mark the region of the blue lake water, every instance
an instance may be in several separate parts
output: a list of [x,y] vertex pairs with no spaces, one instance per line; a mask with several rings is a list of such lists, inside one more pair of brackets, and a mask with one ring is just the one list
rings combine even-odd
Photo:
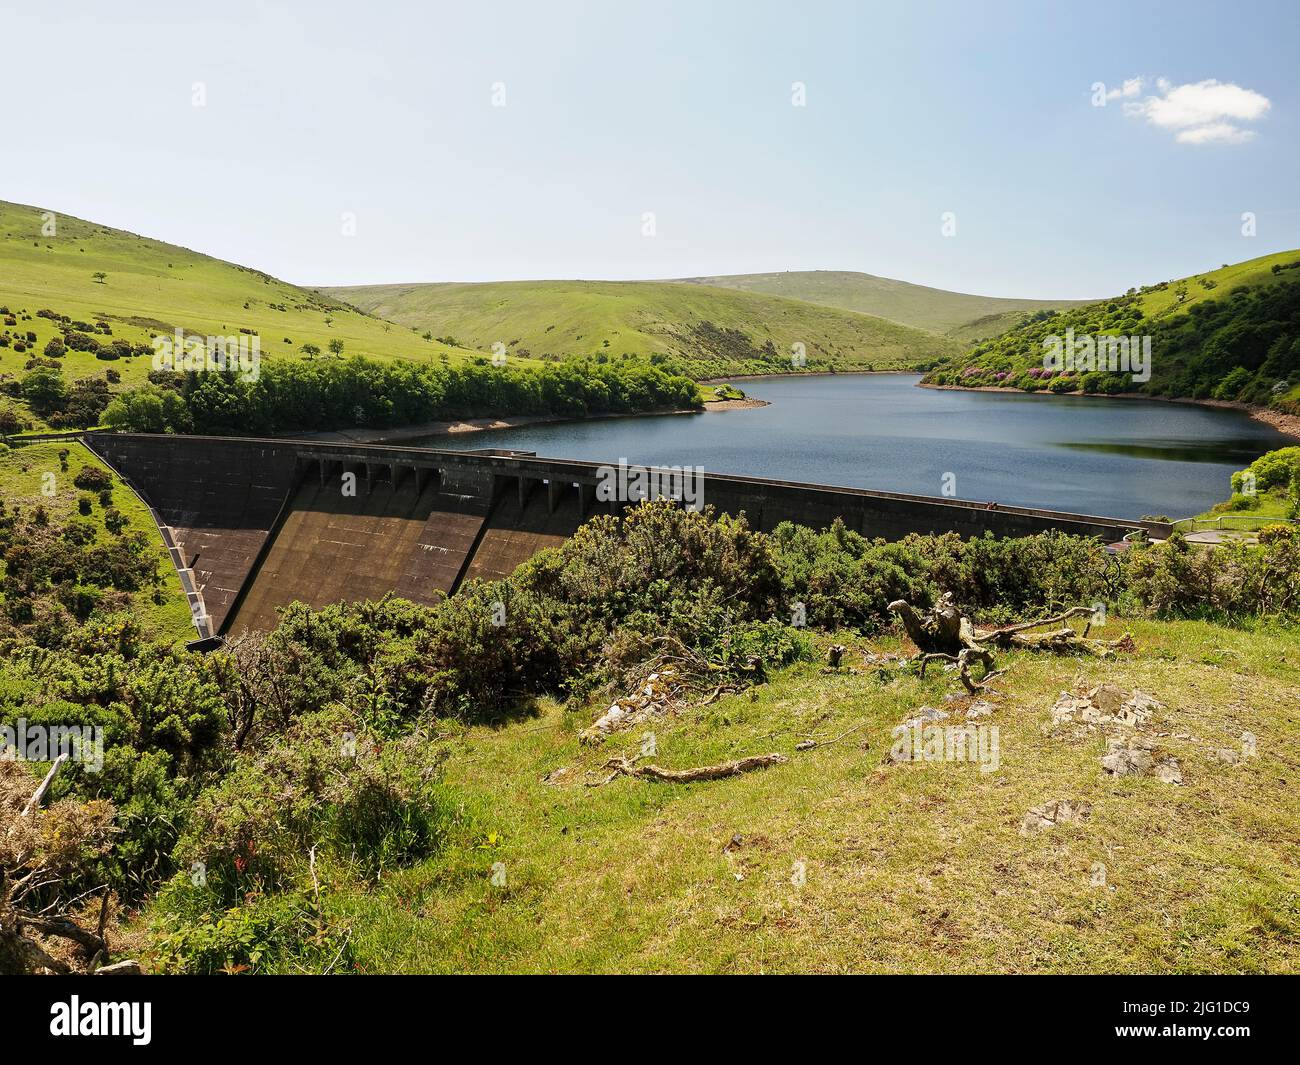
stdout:
[[1196,513],[1229,496],[1229,475],[1263,453],[1295,441],[1240,412],[1154,401],[934,390],[916,387],[916,375],[821,375],[738,381],[749,396],[770,401],[767,407],[694,415],[674,415],[562,423],[426,438],[425,446],[461,449],[496,447],[534,451],[548,457],[659,465],[699,465],[710,471],[937,496],[944,495],[945,474],[952,474],[956,498],[1129,518],[1150,514],[1180,517]]

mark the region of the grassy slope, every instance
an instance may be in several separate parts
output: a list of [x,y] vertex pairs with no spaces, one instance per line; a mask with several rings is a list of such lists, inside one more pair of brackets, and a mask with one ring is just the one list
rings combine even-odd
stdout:
[[[1141,294],[1141,304],[1144,314],[1149,318],[1162,318],[1187,311],[1196,304],[1213,299],[1220,299],[1240,287],[1266,285],[1296,278],[1297,271],[1291,270],[1275,275],[1271,269],[1273,265],[1285,265],[1300,259],[1300,250],[1291,250],[1271,254],[1169,282]],[[1204,281],[1212,282],[1214,287],[1205,287]]]
[[[575,731],[590,718],[549,706],[540,720],[468,731],[449,763],[449,774],[485,826],[482,839],[436,861],[387,876],[375,894],[354,894],[340,907],[364,971],[945,971],[1121,972],[1300,971],[1300,812],[1292,798],[1300,757],[1295,707],[1300,694],[1295,631],[1242,631],[1201,622],[1129,622],[1140,652],[1107,663],[1014,652],[993,722],[1001,728],[1001,770],[984,775],[970,763],[883,765],[894,724],[960,688],[949,673],[883,682],[870,675],[824,675],[816,665],[797,665],[766,686],[656,725],[660,764],[681,768],[769,750],[791,754],[789,764],[728,780],[684,786],[621,778],[602,788],[584,788],[582,769],[594,774],[615,753],[635,754],[643,729],[594,751],[579,747]],[[1102,681],[1152,692],[1168,706],[1156,719],[1161,748],[1180,759],[1186,785],[1105,776],[1098,762],[1106,747],[1100,735],[1049,734],[1050,709],[1060,689]],[[1028,838],[1018,833],[1024,811],[1057,797],[1092,801],[1092,819]],[[1233,767],[1211,757],[1220,748],[1239,749],[1243,730],[1258,736],[1258,758]],[[862,729],[830,747],[794,752],[804,735],[832,739],[861,723]],[[562,784],[543,784],[543,776],[564,766],[580,770]],[[506,865],[506,888],[489,885],[491,864]],[[1091,886],[1092,868],[1106,866],[1107,887]],[[805,885],[790,882],[796,861],[806,862]],[[851,637],[848,661],[857,662],[862,641]]]
[[[29,356],[42,353],[47,340],[59,333],[53,323],[34,314],[44,308],[84,321],[107,320],[114,337],[96,336],[102,342],[118,337],[140,344],[158,332],[171,333],[177,326],[200,335],[236,335],[242,326],[260,334],[263,357],[300,357],[299,348],[310,341],[325,351],[331,339],[342,339],[347,354],[432,360],[445,353],[455,360],[476,354],[425,340],[409,330],[368,316],[324,296],[295,287],[254,270],[151,239],[60,214],[56,220],[56,236],[41,236],[41,209],[0,202],[0,306],[6,306],[20,319],[9,333],[37,333],[36,350],[23,354],[0,348],[0,374],[20,375]],[[63,362],[69,380],[100,373],[110,365],[122,372],[124,386],[142,381],[150,368],[147,358],[104,362],[85,352],[69,352]],[[109,275],[102,285],[91,278],[99,270]]]
[[947,291],[859,272],[843,271],[789,271],[681,279],[683,283],[693,283],[786,297],[876,316],[930,332],[947,334],[962,340],[978,339],[1005,331],[1025,311],[1081,305],[1090,301],[1017,299],[983,296]]
[[[14,448],[0,447],[0,497],[9,505],[18,504],[29,510],[43,504],[55,524],[77,516],[77,499],[84,493],[73,485],[73,479],[84,465],[106,468],[95,455],[78,443],[49,442]],[[114,475],[112,504],[129,520],[125,531],[141,531],[154,541],[159,559],[159,573],[163,578],[161,604],[154,601],[150,590],[135,593],[132,607],[136,617],[156,638],[187,641],[197,638],[181,583],[159,532],[148,510],[135,494]],[[98,527],[98,541],[106,540],[113,535],[103,528],[103,508],[96,497],[90,518]],[[46,497],[43,491],[45,473],[54,473],[55,495]],[[62,472],[59,455],[62,449],[68,449],[68,470]],[[0,575],[5,564],[0,560]]]
[[720,367],[702,353],[690,330],[701,321],[746,333],[757,347],[770,339],[784,361],[795,341],[805,343],[809,363],[823,360],[838,369],[873,367],[881,370],[914,365],[957,350],[955,343],[883,319],[774,296],[668,282],[537,281],[470,284],[413,284],[324,289],[371,313],[479,348],[515,341],[533,356],[664,354],[678,356],[704,376],[723,371],[741,372],[746,366]]

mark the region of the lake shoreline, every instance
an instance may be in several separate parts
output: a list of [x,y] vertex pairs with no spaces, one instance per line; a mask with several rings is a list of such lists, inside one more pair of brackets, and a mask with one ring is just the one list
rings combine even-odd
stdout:
[[1294,439],[1300,440],[1300,416],[1288,414],[1268,408],[1234,401],[1155,396],[1143,393],[1130,392],[1101,395],[1076,391],[1057,393],[1046,390],[1030,392],[1015,387],[946,385],[918,382],[918,387],[935,390],[1008,393],[1027,396],[1070,396],[1088,399],[1113,399],[1144,400],[1240,411]]
[[743,399],[710,401],[701,408],[670,409],[629,413],[609,413],[576,417],[556,415],[510,415],[493,418],[470,418],[451,420],[441,420],[389,429],[329,430],[312,433],[291,434],[293,438],[337,442],[373,444],[395,444],[428,437],[520,428],[543,424],[575,423],[676,415],[696,415],[769,406],[769,401],[747,398]]
[[838,377],[850,376],[923,375],[925,371],[910,369],[892,369],[890,370],[862,370],[785,372],[765,374],[739,374],[702,379],[696,383],[705,385],[724,384],[734,381],[751,380]]

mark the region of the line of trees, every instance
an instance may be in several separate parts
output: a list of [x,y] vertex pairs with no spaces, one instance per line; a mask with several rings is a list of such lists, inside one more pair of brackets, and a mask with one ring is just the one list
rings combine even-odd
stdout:
[[699,407],[699,389],[692,380],[647,365],[570,363],[523,368],[472,364],[427,366],[408,362],[382,363],[360,357],[322,363],[267,361],[255,377],[235,371],[182,372],[154,371],[149,384],[113,399],[104,413],[104,424],[124,431],[223,434],[324,430],[348,427],[384,428],[455,417],[518,415],[579,416]]

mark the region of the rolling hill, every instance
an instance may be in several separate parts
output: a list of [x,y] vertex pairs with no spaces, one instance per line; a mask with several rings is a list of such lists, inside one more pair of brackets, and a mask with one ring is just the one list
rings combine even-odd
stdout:
[[324,293],[380,317],[442,337],[449,343],[488,351],[497,341],[534,358],[649,356],[699,378],[736,373],[769,373],[790,369],[792,346],[803,344],[808,369],[891,369],[924,366],[961,350],[957,341],[880,318],[785,297],[673,282],[570,281],[404,284],[321,289]]
[[[1040,313],[1002,335],[986,340],[929,372],[925,383],[943,386],[1020,388],[1029,391],[1103,393],[1137,392],[1173,398],[1211,399],[1300,413],[1300,249],[1276,253],[1183,278],[1132,289],[1121,296],[1061,312]],[[1049,366],[1045,357],[1054,338],[1066,337],[1070,330],[1080,345],[1099,337],[1137,338],[1150,362],[1135,375],[1131,366],[1076,365],[1088,348],[1077,348],[1073,365]]]
[[263,357],[300,357],[304,343],[327,351],[331,340],[343,341],[345,355],[362,354],[381,359],[396,358],[462,360],[482,355],[427,340],[391,323],[378,320],[319,293],[304,290],[253,269],[219,260],[187,249],[66,215],[48,215],[43,209],[0,201],[0,380],[20,376],[30,358],[41,356],[50,339],[63,336],[71,321],[101,349],[68,350],[60,361],[69,380],[115,368],[124,386],[142,381],[150,368],[150,356],[123,356],[111,350],[114,341],[146,346],[153,336],[180,330],[201,336],[258,335]]
[[684,278],[678,283],[704,285],[790,298],[884,318],[901,324],[966,341],[982,339],[1002,332],[1014,325],[1025,312],[1083,305],[1090,301],[1018,299],[983,296],[948,291],[858,272],[815,270]]

